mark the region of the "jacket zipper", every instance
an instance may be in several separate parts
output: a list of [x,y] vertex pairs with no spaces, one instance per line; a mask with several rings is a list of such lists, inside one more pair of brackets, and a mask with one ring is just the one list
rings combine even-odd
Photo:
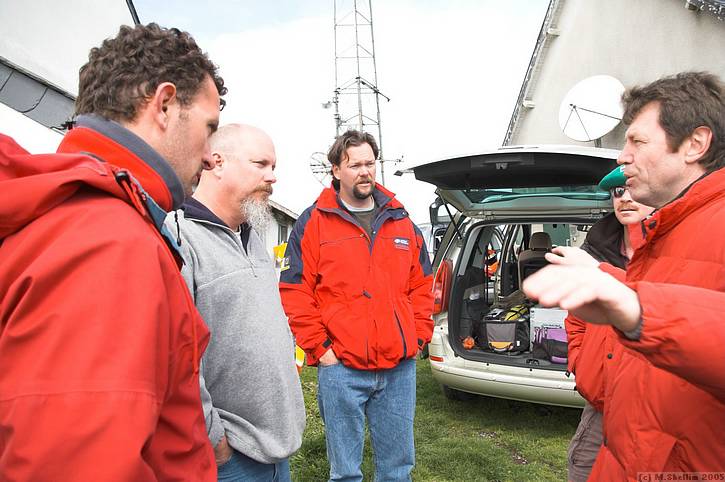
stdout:
[[[368,237],[366,232],[353,216],[346,213],[340,209],[328,208],[323,208],[317,207],[321,211],[331,213],[340,216],[343,220],[347,221],[356,226],[362,231],[362,235],[368,239],[371,258],[368,270],[372,270],[372,258],[374,241],[375,237]],[[398,219],[388,212],[392,209],[383,207],[378,215],[371,225],[372,232],[377,220],[380,221],[380,228],[388,218],[394,219]],[[403,328],[397,313],[394,308],[394,314],[399,330],[403,347],[403,353],[402,360],[407,359],[407,345],[404,334]],[[366,339],[366,355],[369,363],[368,341]],[[364,290],[363,295],[369,298],[373,298],[371,294]],[[384,215],[385,217],[381,219]]]
[[254,264],[247,251],[244,247],[241,239],[237,232],[233,231],[227,226],[221,225],[212,221],[195,217],[189,217],[190,220],[200,224],[212,226],[221,229],[231,236],[240,253],[248,262],[252,275],[256,278],[258,277]]

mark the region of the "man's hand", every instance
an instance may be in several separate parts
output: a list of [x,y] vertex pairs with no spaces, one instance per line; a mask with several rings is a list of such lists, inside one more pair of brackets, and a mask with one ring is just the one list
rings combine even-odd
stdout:
[[319,364],[326,366],[337,364],[339,363],[339,359],[336,356],[332,349],[330,347],[319,359]]
[[572,247],[560,246],[553,249],[550,253],[546,253],[545,257],[551,264],[562,265],[576,265],[597,267],[600,263],[588,253],[580,248]]
[[216,465],[219,466],[229,461],[233,453],[233,449],[229,445],[225,434],[220,441],[214,449]]
[[641,310],[636,292],[606,273],[593,266],[559,264],[545,267],[525,279],[522,289],[528,298],[536,300],[542,305],[548,307],[558,306],[569,311],[576,316],[590,323],[601,324],[610,324],[624,332],[633,331],[637,326],[641,316]]

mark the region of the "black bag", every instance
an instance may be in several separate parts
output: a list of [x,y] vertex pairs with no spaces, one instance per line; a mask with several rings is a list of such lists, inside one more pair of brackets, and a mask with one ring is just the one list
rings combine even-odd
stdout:
[[460,334],[463,339],[474,334],[474,327],[482,318],[484,313],[488,308],[484,300],[482,299],[475,299],[473,300],[464,300],[462,306],[462,310],[460,322]]
[[481,328],[478,341],[480,347],[498,353],[518,353],[528,350],[530,341],[529,312],[529,307],[525,304],[520,304],[509,308],[492,308],[484,317],[481,323]]

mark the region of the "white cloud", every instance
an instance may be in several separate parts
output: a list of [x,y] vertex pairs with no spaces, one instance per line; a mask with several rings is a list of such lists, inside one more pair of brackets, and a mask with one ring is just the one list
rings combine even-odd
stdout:
[[[548,2],[517,0],[496,8],[501,2],[446,3],[422,8],[401,2],[378,2],[373,6],[379,89],[392,100],[381,104],[385,158],[405,157],[406,164],[416,164],[456,154],[475,152],[500,145]],[[333,20],[331,11],[329,16],[304,18],[237,33],[222,33],[202,45],[220,67],[230,91],[221,121],[251,123],[267,130],[276,142],[278,162],[274,200],[299,213],[313,202],[321,188],[309,169],[310,154],[315,151],[325,151],[334,137],[333,111],[322,109],[321,103],[331,99],[334,86]],[[433,186],[415,181],[411,174],[399,178],[391,175],[397,167],[389,163],[386,167],[386,183],[407,207],[416,222],[427,222],[427,207],[433,199]]]

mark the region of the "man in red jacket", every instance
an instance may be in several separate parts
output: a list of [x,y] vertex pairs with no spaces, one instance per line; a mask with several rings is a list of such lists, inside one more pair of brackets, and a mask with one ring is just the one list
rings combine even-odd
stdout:
[[[572,482],[585,482],[588,478],[602,442],[602,414],[606,375],[618,361],[618,356],[615,361],[614,353],[619,344],[610,326],[589,324],[570,314],[565,321],[568,338],[568,370],[576,375],[576,388],[586,401],[577,430],[569,445],[568,456],[568,480]],[[570,247],[556,247],[552,252],[570,259],[577,257],[578,261],[596,266],[602,261],[623,270],[634,252],[629,233],[629,226],[637,225],[652,212],[652,207],[634,202],[627,188],[622,166],[618,166],[600,181],[599,188],[610,191],[614,210],[592,226],[581,249]]]
[[211,168],[208,136],[216,129],[224,86],[214,65],[187,33],[152,25],[121,28],[119,34],[91,51],[88,62],[81,68],[75,127],[64,138],[56,154],[31,156],[8,137],[0,135],[0,321],[0,478],[4,481],[84,480],[111,481],[216,481],[216,469],[201,407],[198,379],[200,357],[208,341],[208,332],[193,303],[179,271],[175,241],[162,226],[167,211],[179,207],[204,168]]
[[433,305],[431,267],[422,235],[392,193],[374,182],[378,149],[374,138],[368,133],[349,131],[336,139],[327,156],[332,166],[333,186],[323,190],[316,203],[305,211],[296,222],[287,247],[288,267],[281,273],[280,286],[282,301],[297,342],[307,353],[308,364],[318,366],[318,403],[325,428],[331,480],[360,481],[366,418],[369,427],[376,463],[375,480],[409,480],[414,463],[413,421],[415,408],[415,356],[431,339],[433,324],[431,317]]
[[[630,89],[624,95],[624,122],[629,125],[619,163],[624,166],[627,187],[635,201],[654,206],[658,209],[636,229],[630,231],[635,251],[627,269],[625,283],[618,281],[612,267],[604,263],[598,266],[555,264],[537,272],[524,282],[524,292],[546,306],[558,305],[590,323],[611,325],[624,349],[614,356],[621,357],[607,378],[604,402],[604,440],[589,480],[640,480],[657,477],[652,473],[725,472],[725,376],[725,324],[722,318],[725,294],[725,169],[725,85],[712,74],[690,72],[660,79],[651,84]],[[560,264],[553,255],[547,259]]]

